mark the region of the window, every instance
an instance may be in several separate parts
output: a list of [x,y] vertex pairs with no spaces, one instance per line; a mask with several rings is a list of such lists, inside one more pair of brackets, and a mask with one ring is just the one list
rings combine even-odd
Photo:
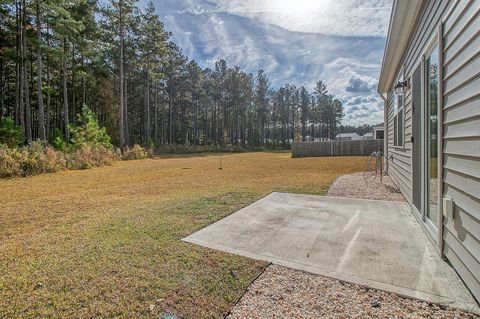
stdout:
[[427,185],[428,193],[428,208],[426,214],[428,218],[436,228],[438,221],[438,205],[439,207],[438,199],[439,197],[438,180],[440,176],[438,169],[438,158],[439,154],[438,145],[438,118],[437,118],[439,110],[438,100],[439,88],[439,48],[437,43],[433,48],[426,60],[426,105],[427,129],[426,148],[427,162],[426,160],[428,179]]
[[378,139],[382,139],[383,141],[384,137],[384,130],[378,130],[376,131],[375,132],[375,137],[373,138]]
[[394,121],[393,125],[394,129],[394,146],[403,147],[404,141],[404,97],[402,93],[402,95],[398,95],[393,92],[393,109]]

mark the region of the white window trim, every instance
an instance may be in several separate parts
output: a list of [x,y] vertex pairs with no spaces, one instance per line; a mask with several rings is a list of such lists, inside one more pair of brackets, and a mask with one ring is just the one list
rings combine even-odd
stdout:
[[[397,101],[397,110],[393,110],[392,114],[393,118],[393,148],[400,149],[405,149],[405,94],[399,95],[396,94],[394,90],[392,90],[393,99],[392,103],[392,109]],[[398,121],[398,115],[401,111],[402,113],[402,135],[401,137],[402,145],[398,145],[397,142],[397,133],[395,130],[396,127],[398,132],[398,122],[396,123],[394,122]],[[394,87],[399,81],[403,81],[403,77],[399,76],[394,83]],[[398,102],[399,97],[400,98],[402,99],[401,107],[399,107]]]

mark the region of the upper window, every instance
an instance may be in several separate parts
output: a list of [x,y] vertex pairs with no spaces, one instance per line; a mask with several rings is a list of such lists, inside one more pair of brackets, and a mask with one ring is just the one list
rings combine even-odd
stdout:
[[[439,77],[438,70],[439,72],[439,60],[438,45],[436,45],[429,56],[426,61],[427,73],[427,107],[429,126],[431,129],[429,133],[432,141],[437,139],[437,131],[438,125],[437,121],[438,111],[438,99]],[[432,143],[432,152],[436,153],[436,143]]]
[[394,121],[393,125],[394,131],[394,146],[403,147],[404,143],[404,95],[402,94],[399,95],[393,92],[393,111]]

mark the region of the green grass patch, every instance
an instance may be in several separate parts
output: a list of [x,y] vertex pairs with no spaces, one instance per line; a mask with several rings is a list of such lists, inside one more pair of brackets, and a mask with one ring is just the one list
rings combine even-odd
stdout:
[[[149,159],[130,162],[117,162],[113,166],[83,171],[73,171],[0,181],[0,220],[0,318],[158,318],[165,314],[172,314],[184,318],[221,318],[241,296],[250,283],[265,267],[265,263],[183,242],[181,239],[274,191],[317,194],[323,194],[328,186],[340,174],[361,170],[365,158],[335,158],[291,159],[287,153],[243,153],[226,155],[193,156]],[[220,158],[224,169],[217,169]]]

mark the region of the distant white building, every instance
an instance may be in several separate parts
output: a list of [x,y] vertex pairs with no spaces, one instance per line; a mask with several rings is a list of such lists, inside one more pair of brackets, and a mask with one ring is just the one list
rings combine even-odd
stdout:
[[331,139],[327,137],[316,137],[314,138],[310,135],[306,135],[305,138],[306,141],[323,142],[321,141],[331,141]]
[[374,138],[374,134],[372,133],[367,133],[362,136],[362,140],[373,140]]
[[362,136],[356,133],[339,133],[341,134],[337,134],[335,138],[336,141],[349,141],[358,140],[362,140]]
[[384,132],[385,128],[384,127],[384,123],[383,123],[373,126],[373,138],[376,139],[384,139]]

